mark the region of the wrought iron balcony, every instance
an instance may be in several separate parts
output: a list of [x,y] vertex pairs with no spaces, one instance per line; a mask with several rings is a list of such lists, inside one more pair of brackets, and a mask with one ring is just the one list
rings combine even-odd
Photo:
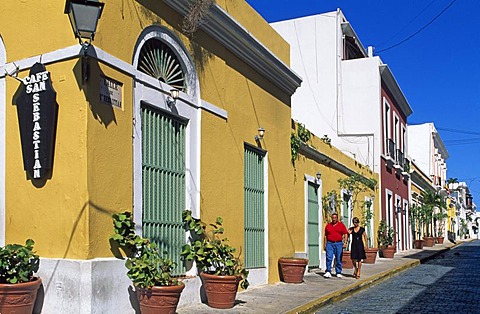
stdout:
[[394,161],[395,160],[395,156],[396,146],[395,142],[391,139],[388,139],[387,142],[387,157],[391,157]]
[[394,167],[399,170],[403,170],[404,159],[404,155],[402,151],[400,149],[396,149],[395,161],[395,165]]

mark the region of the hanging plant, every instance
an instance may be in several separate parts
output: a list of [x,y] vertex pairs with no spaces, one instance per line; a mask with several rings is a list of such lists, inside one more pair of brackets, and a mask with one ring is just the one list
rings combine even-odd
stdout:
[[332,190],[328,192],[322,197],[322,203],[323,215],[324,221],[327,221],[330,215],[335,212],[339,212],[340,210],[340,206],[341,202],[339,198],[339,196],[336,190]]
[[325,134],[322,138],[319,139],[321,140],[326,144],[331,147],[332,146],[331,144],[331,140],[328,136],[328,135]]
[[204,19],[208,14],[212,6],[216,3],[215,0],[194,0],[191,4],[189,9],[183,20],[182,26],[182,31],[186,33],[188,36],[192,36],[194,32],[195,33],[202,23]]
[[364,193],[370,190],[374,190],[377,184],[376,180],[372,178],[368,179],[361,175],[356,173],[355,173],[350,176],[344,179],[340,178],[338,180],[339,188],[349,191],[352,198],[352,213],[355,208],[358,201],[357,200],[359,194]]
[[296,161],[298,157],[298,153],[300,146],[301,143],[306,143],[310,140],[311,136],[311,133],[303,124],[299,123],[297,125],[297,132],[291,134],[291,161],[294,167],[295,167],[295,161]]

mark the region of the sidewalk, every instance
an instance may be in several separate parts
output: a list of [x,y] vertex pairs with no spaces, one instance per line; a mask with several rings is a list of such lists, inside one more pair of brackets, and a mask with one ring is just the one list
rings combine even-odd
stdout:
[[376,264],[362,264],[362,279],[354,279],[351,275],[354,270],[348,269],[344,270],[344,278],[333,277],[328,279],[323,278],[323,270],[307,273],[302,284],[293,284],[279,283],[254,287],[238,293],[236,299],[236,305],[231,309],[213,309],[204,304],[198,304],[179,307],[176,312],[180,314],[189,313],[288,313],[312,313],[317,309],[325,305],[342,299],[373,284],[381,281],[399,272],[418,265],[422,262],[426,261],[461,243],[454,244],[447,241],[443,244],[438,244],[433,247],[429,247],[422,250],[414,249],[395,254],[393,259],[376,258]]

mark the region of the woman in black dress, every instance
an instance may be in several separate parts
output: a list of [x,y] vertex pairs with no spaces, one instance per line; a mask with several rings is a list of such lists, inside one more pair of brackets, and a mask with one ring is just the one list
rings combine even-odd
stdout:
[[353,227],[349,228],[348,232],[352,235],[351,250],[351,257],[354,267],[354,272],[353,274],[354,278],[360,278],[360,272],[363,259],[366,259],[365,248],[367,242],[367,238],[366,233],[364,228],[359,226],[359,221],[358,217],[354,217],[352,221],[354,225]]

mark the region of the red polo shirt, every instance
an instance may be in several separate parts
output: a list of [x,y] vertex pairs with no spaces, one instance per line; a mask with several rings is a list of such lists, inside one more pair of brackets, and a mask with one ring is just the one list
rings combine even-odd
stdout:
[[347,228],[346,227],[342,222],[338,221],[334,226],[332,223],[328,223],[325,228],[325,234],[327,241],[336,242],[342,241],[343,237],[344,234],[348,234]]

